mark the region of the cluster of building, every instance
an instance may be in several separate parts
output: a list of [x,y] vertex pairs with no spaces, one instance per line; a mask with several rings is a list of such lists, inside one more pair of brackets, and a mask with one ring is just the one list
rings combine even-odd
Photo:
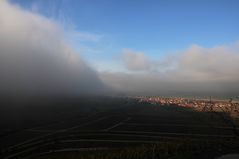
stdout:
[[239,114],[239,103],[233,102],[230,100],[228,101],[224,100],[220,100],[202,99],[197,99],[181,98],[171,97],[173,98],[159,97],[140,97],[139,100],[139,102],[144,103],[156,104],[163,105],[174,105],[183,107],[196,108],[203,111],[203,110],[208,111],[214,111],[218,110],[229,111],[238,112]]

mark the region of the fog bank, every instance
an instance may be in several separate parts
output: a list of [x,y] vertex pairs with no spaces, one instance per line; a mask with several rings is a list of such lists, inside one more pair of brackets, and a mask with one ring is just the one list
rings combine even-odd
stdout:
[[5,95],[15,96],[22,95],[32,95],[30,96],[45,95],[85,94],[100,93],[104,88],[104,86],[98,77],[98,75],[80,56],[70,45],[68,45],[64,38],[63,31],[59,25],[53,21],[44,17],[28,11],[26,11],[17,6],[15,6],[6,1],[0,1],[0,80],[0,94],[4,96]]

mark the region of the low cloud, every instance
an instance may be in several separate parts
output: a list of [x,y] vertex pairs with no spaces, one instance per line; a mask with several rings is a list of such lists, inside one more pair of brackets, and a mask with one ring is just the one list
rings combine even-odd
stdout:
[[239,75],[237,72],[239,69],[239,49],[236,44],[233,46],[221,46],[210,48],[205,48],[195,45],[192,46],[184,52],[182,54],[178,60],[178,69],[175,70],[174,73],[178,72],[185,77],[190,79],[205,80],[205,81],[210,80],[220,80],[224,81],[237,80],[239,81]]
[[[219,46],[211,48],[206,48],[196,45],[194,45],[182,52],[167,56],[166,58],[154,61],[141,52],[127,52],[122,55],[127,56],[127,60],[123,59],[126,67],[132,72],[130,73],[109,73],[105,72],[101,77],[104,81],[121,92],[133,94],[147,95],[155,95],[159,94],[168,95],[208,95],[206,94],[215,95],[239,95],[239,74],[237,73],[239,69],[239,50],[238,43],[230,46]],[[152,71],[152,68],[156,69],[157,71]],[[137,70],[144,70],[144,72],[140,72]]]
[[[95,93],[100,92],[105,88],[99,78],[97,73],[80,57],[78,53],[71,48],[65,41],[62,29],[55,23],[51,20],[31,12],[23,10],[19,7],[13,5],[6,1],[0,1],[0,79],[0,95],[20,95],[24,94],[29,95],[43,95],[82,94]],[[87,38],[92,38],[91,36],[87,36]]]

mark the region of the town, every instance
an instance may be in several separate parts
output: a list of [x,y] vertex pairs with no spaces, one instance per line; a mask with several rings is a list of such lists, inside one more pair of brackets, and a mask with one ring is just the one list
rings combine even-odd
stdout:
[[149,103],[154,105],[158,104],[163,106],[174,105],[184,107],[197,109],[195,110],[200,111],[207,111],[224,112],[229,113],[234,117],[239,118],[239,103],[236,101],[231,100],[233,99],[225,100],[213,99],[210,97],[207,99],[186,98],[178,97],[162,97],[157,96],[153,97],[138,97],[140,103]]

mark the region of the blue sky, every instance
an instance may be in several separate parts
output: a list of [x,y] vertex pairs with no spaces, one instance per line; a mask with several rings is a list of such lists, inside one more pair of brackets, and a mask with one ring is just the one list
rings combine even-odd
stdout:
[[239,27],[239,0],[158,0],[69,0],[10,0],[15,3],[26,9],[31,10],[59,22],[64,28],[67,34],[67,38],[71,43],[81,54],[84,58],[96,67],[103,70],[118,69],[117,60],[120,56],[122,49],[126,48],[137,51],[142,51],[149,57],[153,59],[160,58],[168,54],[184,50],[194,44],[206,47],[212,47],[225,44],[230,44],[238,41],[239,33],[238,29]]

